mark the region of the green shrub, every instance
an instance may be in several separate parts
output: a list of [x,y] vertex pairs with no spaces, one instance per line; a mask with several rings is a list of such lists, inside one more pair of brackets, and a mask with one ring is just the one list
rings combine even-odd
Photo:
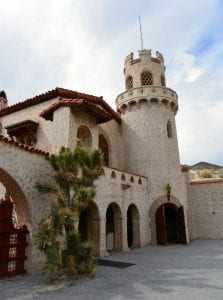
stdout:
[[198,174],[200,178],[212,178],[212,172],[208,170],[203,170],[199,171],[199,172]]

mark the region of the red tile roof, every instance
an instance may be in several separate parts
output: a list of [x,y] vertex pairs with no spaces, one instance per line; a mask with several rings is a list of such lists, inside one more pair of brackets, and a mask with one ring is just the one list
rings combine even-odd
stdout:
[[217,179],[211,179],[201,180],[191,181],[190,184],[191,185],[205,184],[216,183],[223,183],[223,179],[219,178],[215,178]]
[[56,87],[58,88],[54,89],[45,93],[38,95],[34,97],[7,107],[1,110],[0,111],[0,117],[7,115],[26,108],[32,106],[36,105],[43,102],[50,100],[54,98],[59,97],[67,99],[81,99],[86,100],[102,107],[111,115],[113,119],[120,123],[121,119],[120,115],[111,108],[110,105],[103,100],[103,97],[99,97],[70,90]]
[[58,101],[52,104],[40,113],[40,117],[46,118],[56,110],[60,107],[64,107],[65,106],[70,107],[74,110],[78,111],[82,110],[90,113],[94,115],[99,121],[99,123],[108,121],[114,118],[117,122],[121,122],[120,116],[116,113],[114,111],[108,110],[107,106],[104,105],[105,101],[101,99],[100,99],[96,101],[94,99],[90,100],[82,99],[75,98],[77,99],[65,99],[60,97]]
[[47,152],[33,147],[25,144],[22,144],[10,138],[0,135],[0,142],[1,142],[13,145],[31,153],[34,153],[39,154],[46,157],[47,158],[49,157],[49,153]]

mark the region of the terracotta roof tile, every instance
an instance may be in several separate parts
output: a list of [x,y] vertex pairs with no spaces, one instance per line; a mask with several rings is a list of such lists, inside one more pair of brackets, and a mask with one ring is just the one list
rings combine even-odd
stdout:
[[113,119],[120,123],[121,120],[118,114],[107,109],[107,108],[104,104],[101,99],[99,101],[82,99],[69,99],[59,98],[59,101],[56,102],[52,104],[40,113],[40,117],[46,118],[56,110],[60,107],[61,107],[65,106],[70,107],[78,111],[83,110],[88,112],[92,114],[101,121],[105,122],[106,121]]
[[26,144],[22,144],[18,142],[11,138],[10,138],[0,135],[0,142],[1,142],[13,145],[31,153],[34,153],[39,154],[46,157],[47,158],[49,157],[49,153],[45,151],[35,148]]
[[54,89],[45,93],[38,95],[34,97],[7,107],[1,110],[0,111],[0,117],[7,115],[26,108],[32,106],[36,105],[43,102],[50,100],[54,98],[59,97],[67,99],[83,99],[101,106],[110,113],[110,114],[116,121],[120,123],[121,119],[120,115],[111,108],[110,105],[103,100],[103,97],[99,97],[70,90],[56,87],[58,88]]

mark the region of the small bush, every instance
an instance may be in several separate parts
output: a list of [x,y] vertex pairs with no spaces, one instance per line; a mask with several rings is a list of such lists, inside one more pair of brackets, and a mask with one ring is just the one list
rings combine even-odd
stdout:
[[200,178],[212,178],[212,172],[207,170],[202,170],[201,172],[200,170],[198,174]]

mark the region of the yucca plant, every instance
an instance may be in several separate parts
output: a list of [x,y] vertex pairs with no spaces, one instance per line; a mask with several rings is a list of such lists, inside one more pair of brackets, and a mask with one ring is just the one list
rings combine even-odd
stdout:
[[79,218],[81,211],[88,206],[89,202],[95,197],[96,192],[94,182],[99,176],[103,174],[103,156],[99,149],[91,152],[86,151],[79,143],[73,151],[68,148],[62,147],[59,153],[50,156],[49,161],[54,171],[53,175],[54,181],[54,185],[36,182],[36,187],[39,192],[46,193],[52,193],[54,196],[51,207],[51,211],[48,217],[40,223],[38,233],[35,240],[36,244],[41,251],[43,251],[46,257],[46,263],[44,267],[44,271],[49,274],[58,270],[63,267],[65,267],[69,276],[78,273],[92,275],[95,269],[95,248],[93,244],[88,242],[82,242],[78,234],[75,230],[75,224]]

